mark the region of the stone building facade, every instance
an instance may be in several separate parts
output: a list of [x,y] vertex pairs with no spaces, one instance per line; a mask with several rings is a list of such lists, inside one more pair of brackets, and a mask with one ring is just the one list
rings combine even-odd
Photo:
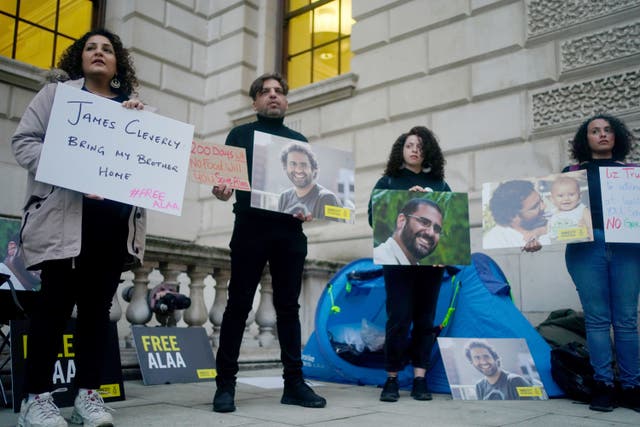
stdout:
[[[607,111],[623,118],[638,135],[640,131],[640,0],[353,0],[352,72],[291,91],[287,125],[305,134],[313,143],[354,151],[356,161],[356,225],[317,223],[306,224],[310,258],[344,261],[371,255],[372,239],[366,216],[369,192],[383,170],[390,146],[399,134],[415,125],[428,125],[438,136],[447,160],[446,179],[455,191],[469,193],[472,251],[481,251],[481,184],[512,178],[540,176],[556,172],[569,162],[566,144],[580,122],[595,111]],[[279,68],[281,47],[281,2],[276,0],[108,0],[106,27],[119,34],[133,53],[144,102],[158,107],[158,113],[195,125],[197,139],[222,143],[231,127],[253,119],[248,92],[249,83],[259,74]],[[563,263],[563,247],[548,247],[535,254],[521,254],[519,250],[499,250],[488,253],[497,260],[512,283],[515,302],[535,323],[550,310],[567,307],[580,308],[576,293]],[[19,217],[24,191],[24,172],[14,163],[8,143],[21,115],[38,86],[38,69],[0,57],[0,179],[3,183],[0,215]],[[182,218],[151,212],[149,233],[221,248],[227,247],[232,226],[231,204],[213,200],[209,188],[188,182]]]

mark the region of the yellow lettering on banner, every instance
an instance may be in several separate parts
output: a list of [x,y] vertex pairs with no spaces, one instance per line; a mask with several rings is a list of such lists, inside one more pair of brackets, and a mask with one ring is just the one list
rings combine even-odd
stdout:
[[348,208],[344,208],[336,206],[326,205],[324,207],[324,213],[325,217],[338,219],[342,219],[349,220],[350,218],[351,210]]
[[98,390],[99,394],[104,398],[120,397],[121,395],[120,385],[116,383],[117,384],[105,384],[100,386]]
[[180,351],[177,340],[177,336],[173,335],[173,336],[166,335],[156,336],[151,336],[145,335],[141,337],[141,341],[145,352],[153,351],[158,352]]
[[177,344],[177,336],[173,335],[175,336],[170,336],[171,350],[172,351],[180,351],[180,349]]
[[216,370],[214,369],[198,369],[196,370],[197,376],[200,380],[201,379],[215,378],[216,374]]
[[72,343],[73,335],[71,334],[64,334],[62,338],[63,338],[63,348],[62,355],[58,355],[58,358],[62,356],[66,358],[71,358],[75,357],[75,353],[73,351],[73,341]]
[[529,387],[516,387],[516,390],[519,397],[542,397],[542,388],[539,386],[531,386]]
[[26,334],[22,336],[23,344],[23,359],[25,359],[26,361],[27,355],[27,336]]

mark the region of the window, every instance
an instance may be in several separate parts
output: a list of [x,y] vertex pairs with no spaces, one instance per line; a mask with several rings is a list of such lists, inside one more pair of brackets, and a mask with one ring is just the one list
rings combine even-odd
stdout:
[[284,30],[285,51],[283,68],[286,72],[288,83],[291,88],[296,88],[349,72],[352,54],[350,48],[350,35],[353,21],[351,15],[351,0],[287,0],[285,9]]
[[54,66],[63,51],[77,39],[91,29],[102,25],[104,14],[104,0],[0,0],[0,55],[28,63],[41,68],[50,68]]

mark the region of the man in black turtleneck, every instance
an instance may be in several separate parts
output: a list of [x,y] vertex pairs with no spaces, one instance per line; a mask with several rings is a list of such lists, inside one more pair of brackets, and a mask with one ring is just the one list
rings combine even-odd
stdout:
[[[298,299],[301,291],[301,282],[307,249],[307,240],[302,229],[302,222],[312,218],[301,213],[290,215],[251,207],[249,192],[238,191],[233,210],[235,214],[234,228],[230,244],[231,270],[227,305],[223,316],[216,362],[217,373],[213,409],[217,412],[235,412],[235,387],[239,353],[246,320],[252,305],[255,292],[265,266],[268,260],[272,278],[273,300],[277,318],[276,324],[283,366],[284,389],[281,403],[320,408],[326,405],[325,399],[317,395],[302,379],[301,334]],[[306,138],[301,134],[287,127],[283,123],[288,104],[286,97],[288,90],[287,82],[277,73],[263,74],[253,82],[249,91],[257,117],[257,121],[232,128],[227,138],[226,145],[245,148],[249,177],[252,177],[253,144],[254,132],[258,131],[306,142]],[[234,191],[225,186],[215,186],[211,193],[220,200],[227,201]]]

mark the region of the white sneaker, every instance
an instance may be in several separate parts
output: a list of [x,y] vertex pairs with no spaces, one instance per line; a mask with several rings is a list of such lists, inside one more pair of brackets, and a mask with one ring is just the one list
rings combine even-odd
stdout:
[[47,392],[38,395],[28,403],[26,399],[22,401],[20,413],[17,425],[19,427],[67,427],[68,425],[65,419],[62,417],[59,409],[54,402],[52,394],[61,390],[57,390],[51,393]]
[[84,424],[85,427],[113,427],[113,417],[108,411],[113,411],[113,409],[106,406],[101,396],[97,390],[81,390],[75,399],[74,404],[74,409],[69,422],[76,424]]

